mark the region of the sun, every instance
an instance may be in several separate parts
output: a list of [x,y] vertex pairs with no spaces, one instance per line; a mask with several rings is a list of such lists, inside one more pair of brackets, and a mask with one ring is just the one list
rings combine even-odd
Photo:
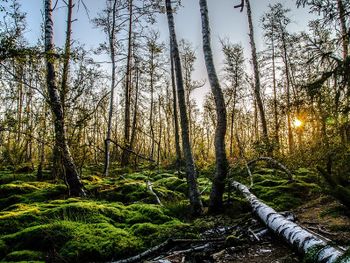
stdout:
[[301,127],[303,124],[303,122],[297,118],[296,117],[293,121],[293,126],[297,128]]

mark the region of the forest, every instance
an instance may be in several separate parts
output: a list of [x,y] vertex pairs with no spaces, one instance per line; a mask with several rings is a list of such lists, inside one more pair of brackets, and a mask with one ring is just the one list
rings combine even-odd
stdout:
[[119,262],[178,263],[182,262],[331,263],[350,263],[350,0],[197,0],[0,0],[0,262]]

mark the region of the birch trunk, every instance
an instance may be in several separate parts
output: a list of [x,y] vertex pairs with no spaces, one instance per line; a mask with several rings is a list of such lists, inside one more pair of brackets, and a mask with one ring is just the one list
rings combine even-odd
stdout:
[[53,29],[52,6],[52,0],[45,0],[45,42],[46,64],[47,73],[46,74],[46,80],[49,97],[50,105],[54,117],[55,141],[58,149],[62,154],[65,171],[65,177],[69,190],[69,194],[73,196],[84,196],[85,194],[77,169],[70,152],[66,139],[66,134],[64,125],[63,108],[59,93],[55,81],[54,54]]
[[[272,232],[281,237],[289,244],[303,254],[310,252],[310,249],[315,250],[313,255],[316,255],[316,262],[329,263],[335,262],[344,253],[340,249],[330,246],[322,239],[296,224],[288,220],[273,209],[262,202],[254,195],[250,192],[246,186],[238,182],[232,182],[233,187],[240,191],[249,202],[252,207],[253,211],[266,225]],[[350,259],[345,259],[336,262],[342,263],[349,263]]]
[[182,70],[178,46],[176,38],[175,27],[173,15],[173,11],[171,5],[171,0],[165,0],[168,23],[169,30],[170,36],[170,44],[171,52],[174,63],[175,73],[176,77],[178,101],[179,105],[180,115],[180,119],[182,134],[182,141],[185,163],[186,161],[186,170],[187,182],[189,193],[189,198],[191,206],[191,211],[193,215],[198,215],[202,213],[203,207],[200,197],[200,195],[197,184],[197,173],[192,153],[191,145],[189,137],[189,132],[187,112],[185,99],[183,78],[182,77]]
[[227,161],[225,145],[226,124],[227,126],[226,117],[226,110],[224,98],[214,64],[211,46],[210,32],[208,12],[207,1],[205,0],[199,0],[202,22],[203,49],[208,76],[212,92],[213,93],[216,107],[216,112],[217,120],[215,134],[215,145],[216,167],[216,173],[213,181],[210,198],[209,208],[209,212],[217,212],[222,209],[223,201],[223,195],[225,187],[225,181],[227,173]]

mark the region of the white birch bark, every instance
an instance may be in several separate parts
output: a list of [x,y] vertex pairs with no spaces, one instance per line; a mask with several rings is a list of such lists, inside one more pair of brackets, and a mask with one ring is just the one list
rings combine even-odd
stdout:
[[272,232],[281,237],[298,251],[303,254],[307,253],[311,249],[319,247],[318,251],[315,252],[317,262],[328,263],[349,263],[350,259],[345,259],[337,261],[344,252],[340,249],[329,245],[323,240],[295,223],[290,221],[270,207],[259,200],[255,195],[250,192],[246,186],[238,182],[234,181],[232,184],[233,187],[240,191],[249,202],[253,210]]

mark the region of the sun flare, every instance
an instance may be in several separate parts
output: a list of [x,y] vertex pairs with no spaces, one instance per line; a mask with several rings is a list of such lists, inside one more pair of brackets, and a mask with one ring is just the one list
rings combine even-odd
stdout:
[[302,126],[303,124],[303,122],[297,118],[296,117],[293,121],[293,126],[297,128]]

